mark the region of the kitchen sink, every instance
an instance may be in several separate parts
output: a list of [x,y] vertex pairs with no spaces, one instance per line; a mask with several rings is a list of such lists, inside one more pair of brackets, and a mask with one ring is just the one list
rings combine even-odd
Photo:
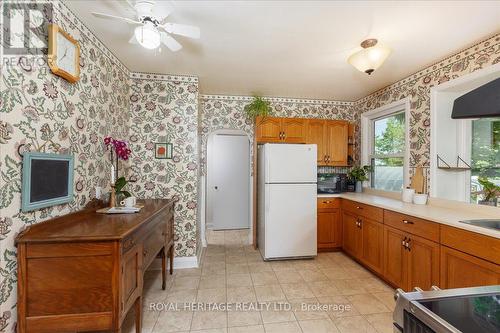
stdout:
[[479,219],[477,220],[471,220],[459,221],[462,223],[468,224],[481,227],[497,230],[500,230],[500,219]]

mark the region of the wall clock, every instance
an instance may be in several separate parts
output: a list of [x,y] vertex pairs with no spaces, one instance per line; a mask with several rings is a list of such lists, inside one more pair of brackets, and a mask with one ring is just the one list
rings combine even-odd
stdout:
[[54,74],[60,76],[70,82],[73,83],[79,80],[80,70],[79,64],[80,50],[79,43],[66,32],[55,24],[49,24],[49,40],[48,63],[51,70]]

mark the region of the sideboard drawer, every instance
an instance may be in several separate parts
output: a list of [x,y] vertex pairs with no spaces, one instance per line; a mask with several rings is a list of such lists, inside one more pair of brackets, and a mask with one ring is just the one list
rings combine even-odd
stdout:
[[387,210],[384,210],[384,223],[393,227],[418,236],[431,240],[435,242],[439,242],[439,224],[422,219],[407,215]]
[[362,216],[378,222],[383,222],[383,209],[381,208],[365,204],[348,200],[342,199],[342,209],[350,212],[356,215]]
[[159,225],[154,229],[151,232],[145,239],[143,245],[143,259],[144,267],[148,267],[151,262],[153,261],[156,256],[165,245],[166,227],[168,223],[164,222]]

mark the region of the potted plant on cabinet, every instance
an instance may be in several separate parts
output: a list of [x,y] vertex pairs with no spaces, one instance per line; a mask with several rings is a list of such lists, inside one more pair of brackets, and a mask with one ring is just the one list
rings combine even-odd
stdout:
[[261,117],[264,118],[270,115],[271,111],[271,109],[270,102],[265,100],[261,97],[256,95],[253,96],[253,101],[245,106],[244,109],[245,112],[247,117],[254,120],[254,122],[257,117]]
[[500,186],[497,185],[490,181],[485,177],[479,177],[478,180],[479,184],[482,186],[482,190],[475,193],[476,194],[480,194],[482,197],[482,199],[477,202],[482,205],[497,206],[498,197],[500,197]]
[[352,180],[356,182],[355,189],[356,192],[362,192],[362,182],[368,180],[368,173],[372,172],[372,167],[367,165],[363,166],[354,166],[348,173],[348,177]]

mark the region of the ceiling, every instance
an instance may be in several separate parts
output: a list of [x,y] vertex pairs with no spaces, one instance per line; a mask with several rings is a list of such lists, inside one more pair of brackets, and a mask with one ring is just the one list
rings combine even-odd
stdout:
[[[148,50],[128,43],[134,28],[126,23],[97,18],[91,15],[91,11],[134,17],[123,1],[65,0],[68,5],[130,70],[142,72],[197,75],[200,80],[200,90],[203,94],[248,95],[255,93],[267,96],[327,99],[353,101],[403,78],[500,30],[500,1],[167,1],[158,1],[157,6],[164,9],[169,5],[175,9],[169,18],[170,22],[196,25],[201,28],[201,38],[197,40],[175,37],[184,47],[175,54],[164,47],[162,52]],[[356,70],[346,62],[348,56],[359,49],[359,43],[368,37],[374,37],[394,51],[381,68],[369,76]]]

